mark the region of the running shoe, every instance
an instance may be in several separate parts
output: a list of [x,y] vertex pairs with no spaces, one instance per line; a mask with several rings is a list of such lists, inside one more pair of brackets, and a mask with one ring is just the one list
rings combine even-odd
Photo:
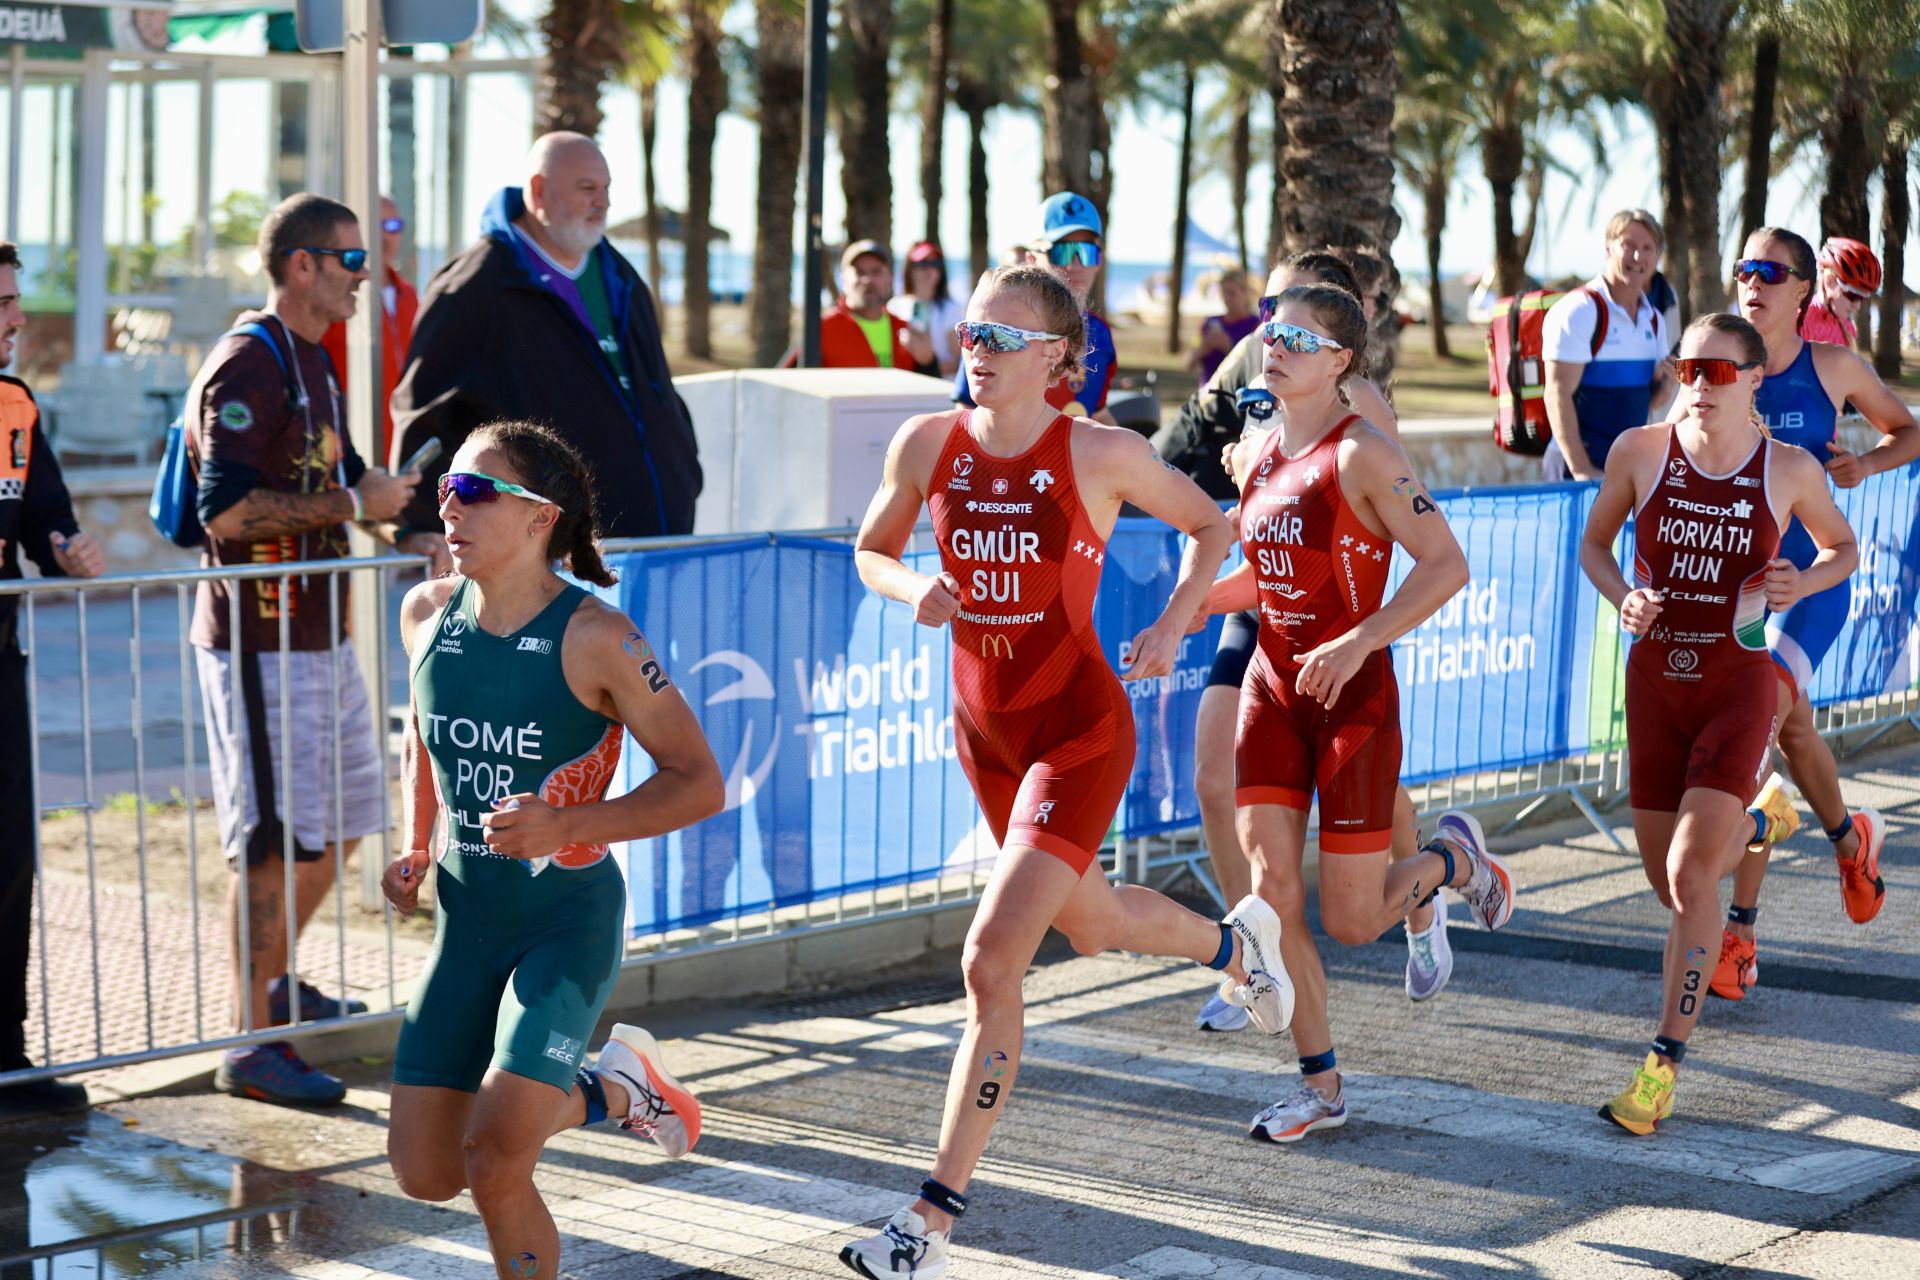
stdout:
[[[300,1016],[302,1021],[327,1019],[363,1013],[369,1008],[364,1002],[354,999],[329,997],[310,984],[302,980],[299,984]],[[272,1025],[290,1023],[292,1010],[287,976],[283,974],[269,983],[268,992]]]
[[1250,1137],[1276,1143],[1291,1143],[1299,1140],[1312,1131],[1343,1126],[1347,1118],[1343,1084],[1330,1101],[1303,1079],[1294,1091],[1256,1116],[1250,1128]]
[[640,1137],[652,1138],[669,1158],[677,1159],[687,1154],[699,1140],[702,1110],[693,1095],[665,1069],[655,1037],[642,1028],[628,1024],[615,1024],[599,1055],[595,1071],[620,1083],[628,1093],[628,1110],[617,1126]]
[[1402,925],[1406,933],[1408,956],[1405,972],[1405,989],[1409,998],[1417,1002],[1428,1000],[1439,994],[1449,981],[1453,967],[1453,958],[1447,934],[1448,923],[1445,893],[1441,890],[1432,900],[1434,919],[1426,931],[1417,933],[1408,925]]
[[1713,994],[1729,1000],[1742,1000],[1750,989],[1757,984],[1756,942],[1742,939],[1729,930],[1723,932],[1722,946],[1718,963],[1709,987]]
[[1864,924],[1875,918],[1884,902],[1884,883],[1880,873],[1880,858],[1885,836],[1885,824],[1880,815],[1868,807],[1854,813],[1853,824],[1861,840],[1854,859],[1836,859],[1840,872],[1843,903],[1848,915],[1855,923]]
[[1660,1064],[1656,1055],[1649,1050],[1643,1065],[1636,1071],[1633,1083],[1625,1090],[1600,1108],[1599,1115],[1631,1133],[1642,1136],[1653,1133],[1658,1123],[1669,1117],[1673,1109],[1675,1072],[1672,1066]]
[[1486,848],[1482,827],[1472,814],[1450,809],[1442,814],[1436,827],[1436,837],[1444,836],[1469,853],[1473,865],[1469,880],[1457,889],[1483,927],[1491,931],[1503,927],[1511,917],[1514,901],[1514,891],[1511,877],[1502,860]]
[[275,1042],[229,1050],[216,1072],[214,1084],[217,1091],[260,1100],[289,1105],[332,1105],[343,1101],[346,1090],[342,1081],[313,1067],[298,1056],[287,1042]]
[[946,1233],[928,1229],[922,1216],[909,1207],[897,1211],[880,1234],[845,1246],[840,1253],[840,1260],[859,1275],[875,1280],[896,1277],[933,1278],[946,1273],[949,1242]]
[[1210,996],[1196,1020],[1197,1029],[1203,1032],[1229,1032],[1243,1029],[1249,1024],[1249,1017],[1246,1009],[1228,1002],[1217,992]]
[[1762,841],[1748,843],[1749,851],[1756,851],[1765,846],[1780,844],[1792,836],[1801,826],[1801,819],[1796,809],[1786,781],[1779,772],[1773,772],[1768,777],[1752,807],[1761,810],[1767,824],[1767,829]]
[[1250,980],[1243,986],[1229,976],[1222,979],[1219,994],[1224,1001],[1246,1010],[1254,1026],[1268,1035],[1279,1035],[1290,1026],[1296,994],[1280,952],[1281,924],[1276,911],[1263,899],[1250,893],[1223,920],[1241,941],[1241,964]]

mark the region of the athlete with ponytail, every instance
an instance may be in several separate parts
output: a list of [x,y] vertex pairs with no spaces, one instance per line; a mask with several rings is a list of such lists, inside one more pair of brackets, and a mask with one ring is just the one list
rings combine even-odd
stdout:
[[[616,1024],[594,1067],[585,1067],[582,1053],[612,991],[624,951],[626,887],[609,845],[662,835],[712,816],[724,802],[722,777],[695,718],[634,623],[554,571],[561,561],[575,578],[608,586],[615,580],[599,556],[591,482],[579,455],[551,430],[529,423],[504,421],[472,432],[439,482],[439,508],[455,573],[413,588],[402,606],[402,636],[412,662],[410,722],[404,759],[405,849],[385,870],[382,889],[400,912],[412,914],[423,878],[436,869],[437,927],[433,956],[410,1003],[396,1054],[389,1134],[389,1155],[402,1190],[416,1199],[444,1201],[468,1189],[482,1218],[501,1278],[558,1275],[558,1233],[531,1177],[547,1138],[569,1127],[607,1122],[657,1143],[668,1157],[684,1156],[700,1136],[700,1106],[666,1070],[653,1037],[638,1027]],[[628,732],[657,766],[644,784],[612,800],[605,795]]]
[[1801,322],[1800,335],[1808,340],[1852,347],[1856,334],[1855,317],[1864,303],[1880,291],[1882,280],[1882,267],[1869,246],[1859,240],[1834,236],[1823,245],[1818,256],[1818,277],[1816,293]]

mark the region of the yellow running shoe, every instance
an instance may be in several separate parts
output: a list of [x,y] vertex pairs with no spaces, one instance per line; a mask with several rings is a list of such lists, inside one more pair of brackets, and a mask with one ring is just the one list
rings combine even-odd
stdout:
[[1661,1064],[1655,1054],[1649,1050],[1644,1064],[1636,1071],[1632,1085],[1599,1109],[1599,1115],[1631,1133],[1642,1136],[1653,1133],[1658,1122],[1667,1118],[1672,1113],[1675,1072],[1672,1066]]
[[1756,851],[1765,845],[1776,845],[1790,838],[1802,824],[1784,780],[1778,771],[1770,774],[1752,807],[1761,810],[1766,819],[1767,829],[1763,841],[1750,843],[1747,847],[1751,851]]

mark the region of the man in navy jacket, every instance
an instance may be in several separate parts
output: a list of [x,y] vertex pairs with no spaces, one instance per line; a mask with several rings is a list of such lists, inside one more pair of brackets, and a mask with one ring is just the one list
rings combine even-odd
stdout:
[[391,457],[404,460],[430,438],[440,438],[446,450],[428,471],[403,519],[408,527],[438,530],[435,482],[473,427],[498,419],[529,419],[552,425],[580,451],[594,476],[601,530],[609,538],[690,533],[702,476],[690,418],[670,379],[651,293],[636,271],[604,238],[608,206],[608,166],[596,144],[580,134],[560,132],[540,137],[531,152],[526,186],[502,188],[484,211],[481,238],[438,270],[427,290],[392,408],[396,433]]

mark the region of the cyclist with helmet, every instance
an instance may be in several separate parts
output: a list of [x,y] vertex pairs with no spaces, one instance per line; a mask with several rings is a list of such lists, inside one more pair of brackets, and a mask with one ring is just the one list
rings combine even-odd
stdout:
[[1818,255],[1818,280],[1815,295],[1800,326],[1800,337],[1810,341],[1852,346],[1856,338],[1855,317],[1863,303],[1878,292],[1882,281],[1881,264],[1868,245],[1850,238],[1833,237],[1824,244]]

